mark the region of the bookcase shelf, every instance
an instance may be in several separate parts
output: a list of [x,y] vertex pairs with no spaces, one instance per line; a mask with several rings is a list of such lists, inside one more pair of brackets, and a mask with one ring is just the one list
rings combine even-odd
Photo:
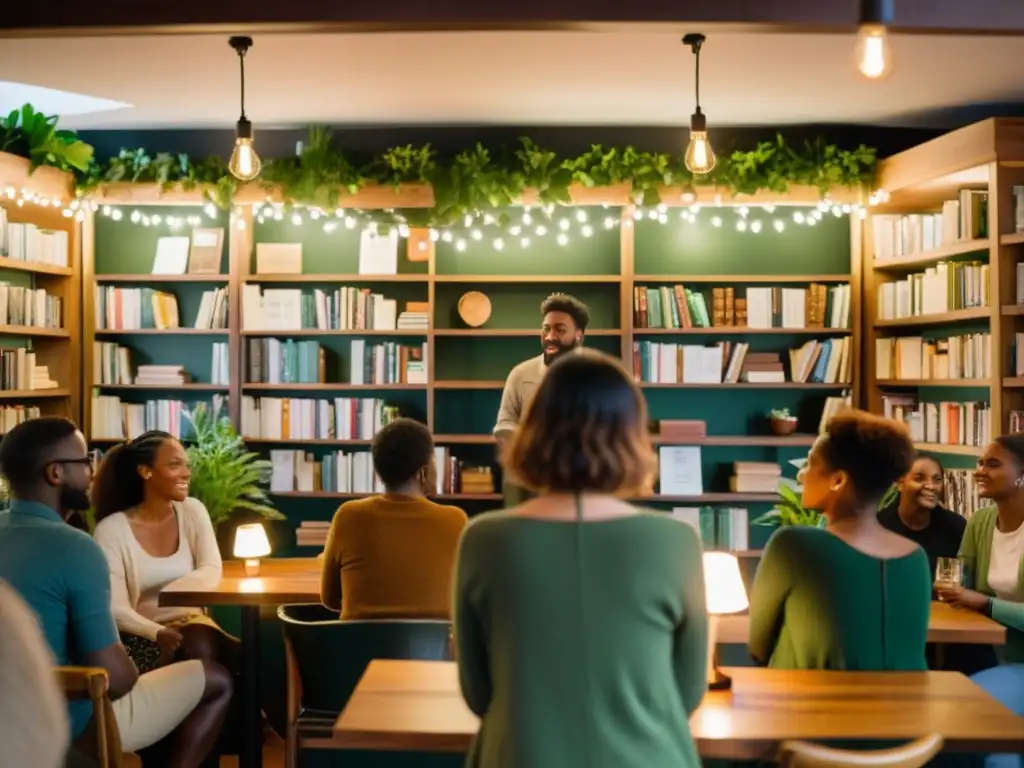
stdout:
[[99,274],[94,276],[98,283],[137,283],[141,284],[156,283],[179,283],[190,284],[195,283],[226,284],[230,281],[227,275],[176,274],[166,275],[143,274],[139,275],[131,274]]
[[[49,167],[31,168],[29,161],[0,152],[0,189],[33,190],[44,199],[42,205],[31,201],[20,204],[8,195],[0,195],[0,281],[5,285],[4,317],[0,318],[0,335],[5,356],[4,373],[7,386],[18,387],[0,391],[0,404],[3,410],[3,431],[26,418],[36,415],[60,415],[81,422],[81,309],[80,228],[74,218],[62,215],[63,204],[72,196],[73,182],[71,175]],[[38,308],[38,292],[45,292],[46,312],[53,312],[60,301],[60,328],[18,324],[22,322],[43,322],[41,318],[32,318],[23,313],[29,303]],[[44,372],[49,381],[54,387],[44,387]],[[26,350],[25,358],[12,350]]]
[[[263,398],[295,398],[312,401],[379,400],[427,423],[438,447],[468,466],[492,466],[496,481],[494,493],[450,493],[436,498],[463,504],[470,513],[498,507],[502,500],[493,426],[507,374],[515,364],[540,355],[540,304],[555,291],[573,294],[588,305],[592,319],[584,343],[622,360],[632,372],[635,346],[647,340],[706,345],[744,341],[755,351],[777,352],[783,360],[797,346],[832,337],[856,338],[860,324],[860,261],[851,259],[859,227],[846,218],[825,217],[816,227],[787,227],[785,233],[754,234],[679,221],[688,237],[680,238],[672,222],[636,221],[632,206],[599,211],[629,224],[620,228],[593,227],[592,237],[574,238],[568,246],[556,245],[554,237],[533,239],[532,247],[495,252],[487,238],[458,247],[442,238],[417,251],[414,261],[400,253],[398,274],[358,274],[359,232],[340,228],[330,232],[268,220],[257,222],[249,205],[234,213],[245,226],[225,228],[225,274],[205,282],[227,284],[230,306],[227,330],[86,330],[89,339],[122,338],[146,359],[165,361],[179,348],[176,336],[198,336],[181,355],[205,354],[204,337],[225,337],[230,345],[231,377],[226,391],[230,414],[250,447],[263,455],[290,450],[320,460],[328,454],[365,452],[371,444],[368,434],[357,439],[246,436],[240,417]],[[777,500],[776,493],[730,493],[725,469],[738,460],[778,462],[792,476],[787,459],[804,456],[814,442],[822,410],[827,401],[848,396],[857,399],[860,346],[852,341],[850,383],[772,382],[701,384],[641,383],[652,419],[705,420],[710,436],[679,441],[652,435],[655,446],[696,446],[703,450],[701,495],[656,494],[638,501],[667,511],[669,505],[752,505],[750,520]],[[806,288],[809,284],[850,285],[848,328],[638,328],[634,326],[634,288],[658,284],[682,284],[710,299],[716,286],[729,287],[741,298],[745,286]],[[242,293],[247,284],[311,292],[349,285],[404,302],[417,300],[429,308],[428,329],[260,329],[242,327]],[[144,273],[152,266],[132,254],[153,252],[141,238],[154,238],[151,227],[120,243],[108,221],[99,233],[97,215],[90,218],[89,264],[104,261],[86,275],[101,283],[147,284],[182,296],[203,286],[186,275],[164,280]],[[427,384],[350,384],[351,342],[362,339],[367,347],[393,342],[426,349]],[[325,381],[276,383],[250,381],[249,348],[260,339],[319,343],[324,357]],[[287,519],[285,541],[300,521],[328,521],[339,502],[365,494],[298,490],[272,494]],[[302,242],[303,274],[255,274],[255,247],[262,242]],[[482,291],[492,301],[491,315],[482,327],[468,328],[456,312],[459,299],[470,290]],[[792,436],[775,436],[768,428],[768,411],[785,407],[798,416],[802,429]],[[100,392],[141,397],[160,388],[101,385]],[[199,375],[195,384],[179,388],[196,397],[225,392],[225,386],[203,384]],[[752,526],[750,549],[762,546],[769,530]],[[745,275],[751,263],[770,264],[777,274]],[[95,311],[90,299],[84,316],[91,321]],[[202,362],[182,357],[190,371]],[[712,262],[717,273],[702,272]],[[544,274],[554,264],[559,274]],[[194,320],[184,311],[181,323]]]
[[93,333],[96,337],[107,336],[123,336],[132,335],[155,336],[225,336],[231,332],[226,329],[167,328],[142,328],[140,329],[95,329]]
[[[1015,232],[1014,186],[1024,184],[1024,169],[1018,161],[1024,141],[1024,120],[999,118],[988,120],[956,130],[880,162],[875,186],[886,191],[889,199],[868,213],[861,238],[865,305],[873,318],[884,283],[946,264],[950,286],[978,287],[986,306],[897,320],[869,320],[864,329],[866,406],[874,412],[885,412],[885,397],[894,396],[893,404],[917,401],[942,420],[959,403],[988,404],[991,422],[974,426],[993,438],[1008,433],[1024,405],[1024,389],[1012,375],[1015,340],[1024,308],[1016,305],[1016,273],[1024,253],[1017,245],[1024,242],[1024,233]],[[952,337],[968,337],[987,333],[992,370],[982,379],[944,379],[896,380],[878,377],[877,357],[890,351],[875,348],[880,338],[920,338],[923,346]],[[912,232],[918,224],[949,241],[960,235],[968,239],[894,259],[875,260],[875,229],[889,226],[880,216],[916,215],[907,221],[903,242],[931,242],[931,235]],[[969,469],[984,447],[938,444],[921,440],[917,449],[941,455],[947,470]],[[938,433],[936,424],[930,426],[923,438]],[[968,284],[965,271],[976,270]],[[966,340],[956,348],[971,349]],[[941,220],[925,217],[941,212]],[[924,366],[921,374],[927,377],[931,372]]]

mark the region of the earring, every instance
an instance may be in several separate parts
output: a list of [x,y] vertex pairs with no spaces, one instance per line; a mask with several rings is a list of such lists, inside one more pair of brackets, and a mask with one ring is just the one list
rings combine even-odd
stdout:
[[151,479],[152,474],[148,472],[142,475],[144,480],[148,480]]
[[1024,476],[1020,476],[1015,482],[1015,486],[1018,488],[1024,488]]

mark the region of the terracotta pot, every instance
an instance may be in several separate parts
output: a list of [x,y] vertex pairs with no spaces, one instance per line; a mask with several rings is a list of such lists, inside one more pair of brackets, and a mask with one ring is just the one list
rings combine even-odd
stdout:
[[791,435],[797,430],[797,418],[791,418],[787,419],[783,418],[771,417],[770,422],[771,429],[774,434],[780,436],[787,436]]

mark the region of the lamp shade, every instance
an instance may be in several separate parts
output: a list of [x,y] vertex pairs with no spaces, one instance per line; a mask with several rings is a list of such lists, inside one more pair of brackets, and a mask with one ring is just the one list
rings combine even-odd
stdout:
[[233,553],[235,557],[244,558],[258,558],[268,556],[271,552],[270,544],[265,530],[262,524],[258,523],[240,525],[236,530]]
[[737,613],[745,610],[750,606],[736,556],[725,552],[704,552],[703,560],[707,610],[709,614],[718,615]]

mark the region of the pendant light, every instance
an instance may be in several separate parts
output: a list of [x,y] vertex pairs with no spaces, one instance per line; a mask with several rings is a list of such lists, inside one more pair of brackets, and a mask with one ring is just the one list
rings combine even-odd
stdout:
[[866,79],[877,80],[885,78],[892,69],[892,54],[889,44],[887,30],[893,19],[893,0],[860,0],[859,28],[855,48],[855,62],[858,70]]
[[241,181],[249,181],[256,178],[261,170],[261,162],[253,146],[252,124],[247,118],[245,112],[245,86],[244,57],[253,44],[252,38],[247,37],[231,37],[228,44],[235,50],[239,58],[240,68],[241,98],[241,114],[236,126],[236,142],[228,166],[230,173]]
[[696,110],[691,117],[689,142],[684,157],[685,166],[692,173],[696,175],[704,175],[708,173],[714,168],[716,161],[715,155],[707,136],[707,124],[705,115],[701,111],[699,99],[700,74],[699,63],[701,48],[705,40],[705,35],[697,33],[686,34],[682,40],[683,44],[689,46],[695,56],[696,66]]

